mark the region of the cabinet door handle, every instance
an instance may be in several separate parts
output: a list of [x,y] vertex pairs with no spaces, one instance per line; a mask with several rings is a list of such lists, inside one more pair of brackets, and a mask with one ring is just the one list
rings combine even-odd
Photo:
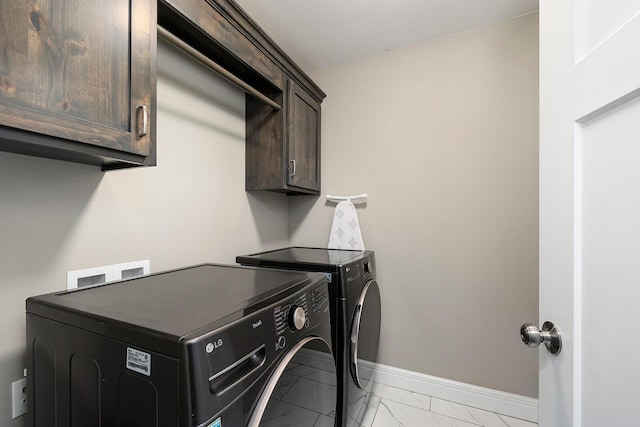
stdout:
[[289,159],[290,165],[289,169],[290,175],[291,176],[295,176],[296,172],[296,163],[295,159],[291,159],[290,161]]
[[[142,137],[146,136],[148,132],[149,122],[149,107],[146,105],[137,105],[136,110],[137,136]],[[141,126],[139,119],[140,112],[142,113],[142,117]]]

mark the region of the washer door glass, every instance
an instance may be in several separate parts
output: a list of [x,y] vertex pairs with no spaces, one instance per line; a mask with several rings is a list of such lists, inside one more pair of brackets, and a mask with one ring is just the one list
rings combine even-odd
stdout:
[[334,361],[333,357],[326,342],[319,337],[308,337],[303,340],[293,347],[274,371],[261,396],[249,423],[249,427],[287,427],[291,426],[310,427],[333,427],[337,401],[337,380]]
[[371,280],[366,283],[357,303],[355,309],[351,326],[350,351],[350,368],[352,376],[356,384],[363,389],[367,388],[373,376],[373,371],[377,358],[379,342],[381,319],[381,304],[379,288],[376,280]]

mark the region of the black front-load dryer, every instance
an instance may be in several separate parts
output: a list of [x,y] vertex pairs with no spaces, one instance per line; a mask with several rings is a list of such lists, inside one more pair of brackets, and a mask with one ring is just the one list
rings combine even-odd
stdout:
[[328,290],[325,275],[206,264],[119,282],[29,298],[27,302],[28,426],[32,426],[209,427],[242,427],[333,426],[337,394],[335,370],[323,372],[299,364],[296,357],[302,350],[313,343],[329,350],[331,339]]
[[236,260],[239,264],[282,269],[325,273],[329,284],[329,294],[331,302],[332,341],[339,384],[336,426],[355,426],[366,424],[368,404],[371,399],[373,375],[378,352],[381,317],[381,305],[379,288],[376,279],[375,255],[373,251],[359,251],[301,247],[291,247],[282,249],[237,257]]

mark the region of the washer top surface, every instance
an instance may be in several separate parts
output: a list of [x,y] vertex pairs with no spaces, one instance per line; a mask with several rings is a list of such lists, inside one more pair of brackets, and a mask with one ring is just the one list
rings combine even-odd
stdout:
[[290,247],[287,248],[255,254],[244,257],[238,257],[238,259],[247,258],[271,262],[292,263],[299,263],[321,265],[329,265],[338,266],[360,259],[366,255],[367,251],[342,250],[336,249],[300,247]]
[[127,323],[176,336],[184,336],[200,328],[228,317],[239,318],[268,304],[284,298],[296,290],[313,282],[313,277],[306,273],[208,264],[160,273],[124,281],[30,298],[27,303],[27,311],[50,316],[47,307],[55,307],[86,314],[111,321]]

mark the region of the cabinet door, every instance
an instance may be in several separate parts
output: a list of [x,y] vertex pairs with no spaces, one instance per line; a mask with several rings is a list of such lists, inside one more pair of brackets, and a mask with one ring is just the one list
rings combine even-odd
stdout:
[[320,189],[320,103],[314,100],[307,92],[292,81],[289,81],[288,110],[288,126],[287,141],[289,165],[288,170],[288,185],[312,191],[316,195]]
[[94,146],[139,155],[142,163],[148,163],[154,151],[152,144],[152,82],[154,78],[152,54],[155,50],[155,2],[148,0],[37,0],[18,1],[0,1],[0,128],[19,129],[30,133],[54,137],[57,141],[76,142],[78,151]]

